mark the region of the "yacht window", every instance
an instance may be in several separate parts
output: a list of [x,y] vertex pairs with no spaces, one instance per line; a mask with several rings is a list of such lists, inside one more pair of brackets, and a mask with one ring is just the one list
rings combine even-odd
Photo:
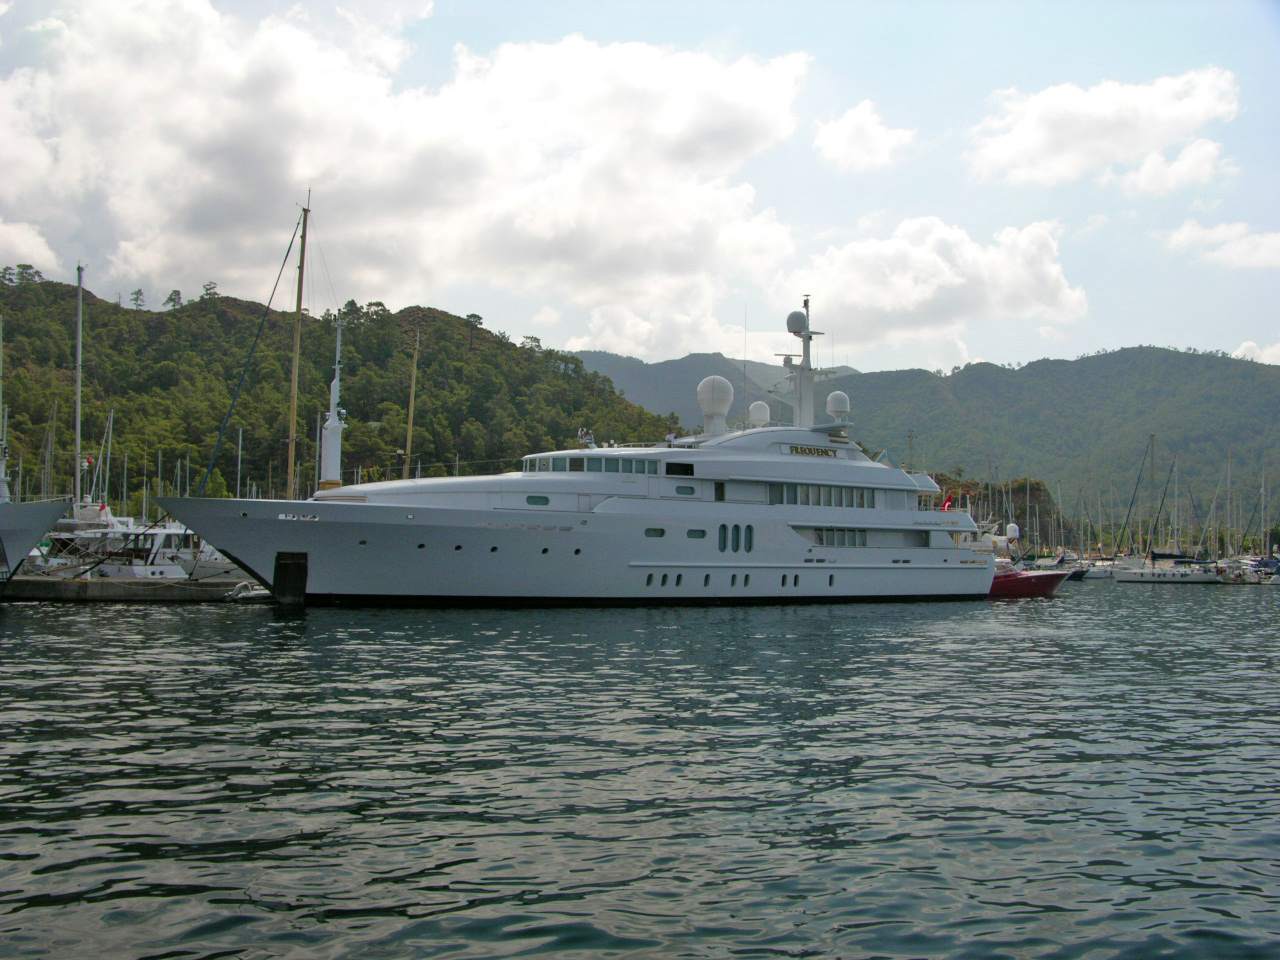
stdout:
[[706,537],[706,531],[702,529],[690,529],[685,532],[688,539],[702,539]]
[[530,505],[549,505],[549,499],[547,496],[539,495],[530,495],[526,497],[526,503]]
[[691,496],[695,494],[695,488],[691,486],[680,485],[675,488],[677,494],[680,495]]
[[586,466],[587,472],[602,472],[602,462],[600,457],[591,457],[586,459]]
[[666,474],[669,476],[694,476],[694,469],[692,464],[667,462],[666,467]]
[[645,536],[651,538],[660,538],[665,536],[665,528],[646,528],[645,532]]
[[645,472],[649,475],[657,475],[658,471],[658,462],[655,460],[648,460],[650,461],[645,461],[647,468]]
[[567,470],[567,459],[563,457],[556,457],[552,459],[552,470],[558,472],[563,472]]
[[603,464],[604,468],[604,472],[611,473],[615,473],[619,472],[619,461],[614,459],[606,459]]
[[717,481],[714,485],[714,501],[721,502],[725,500],[725,483],[721,481]]
[[620,461],[619,465],[621,473],[630,474],[633,472],[633,461],[628,459]]
[[578,457],[570,457],[568,463],[569,472],[584,472],[584,458]]

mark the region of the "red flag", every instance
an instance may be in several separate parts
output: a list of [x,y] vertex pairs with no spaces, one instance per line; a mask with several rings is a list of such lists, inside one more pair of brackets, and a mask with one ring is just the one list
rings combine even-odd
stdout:
[[948,493],[941,506],[941,510],[944,512],[950,512],[952,505],[952,495]]

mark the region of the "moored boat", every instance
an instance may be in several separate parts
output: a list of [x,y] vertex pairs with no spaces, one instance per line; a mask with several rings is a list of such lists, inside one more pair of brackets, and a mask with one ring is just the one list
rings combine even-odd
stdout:
[[793,393],[781,399],[796,411],[793,425],[773,425],[766,403],[753,403],[747,426],[730,430],[726,421],[734,389],[724,377],[707,377],[697,388],[706,428],[700,435],[660,443],[597,447],[586,433],[580,448],[527,455],[516,472],[491,476],[399,480],[324,488],[305,501],[162,498],[164,508],[226,554],[287,603],[467,605],[786,603],[979,598],[989,595],[995,560],[966,512],[932,509],[939,488],[931,478],[867,457],[849,437],[848,397],[837,390],[826,399],[831,423],[815,424],[810,339],[808,301],[787,319],[788,330],[804,344],[800,363],[785,358]]
[[1044,597],[1053,595],[1061,584],[1067,580],[1071,573],[1071,569],[1019,569],[1015,567],[997,569],[991,584],[990,597],[997,598]]

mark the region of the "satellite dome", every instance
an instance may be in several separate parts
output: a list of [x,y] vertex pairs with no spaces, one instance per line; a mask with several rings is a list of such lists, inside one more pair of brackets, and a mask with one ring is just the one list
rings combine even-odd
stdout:
[[849,396],[842,391],[834,391],[827,396],[826,411],[837,423],[847,420],[851,408]]
[[760,428],[765,426],[771,421],[771,414],[769,406],[767,402],[760,400],[752,403],[749,408],[748,415],[748,421],[753,427]]
[[801,336],[807,331],[809,323],[808,317],[803,311],[792,311],[787,318],[787,328],[789,332],[796,336]]
[[713,375],[702,379],[697,388],[697,400],[704,419],[704,432],[711,435],[719,435],[725,432],[725,420],[733,400],[734,391],[731,383],[722,376]]

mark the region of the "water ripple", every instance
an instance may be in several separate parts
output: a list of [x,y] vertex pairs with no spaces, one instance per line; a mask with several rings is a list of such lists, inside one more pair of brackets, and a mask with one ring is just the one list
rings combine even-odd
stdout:
[[312,611],[288,617],[263,607],[154,608],[12,604],[0,608],[0,948],[3,956],[149,958],[616,957],[1190,958],[1280,957],[1280,725],[1275,590],[1154,589],[1072,583],[1053,601],[691,611]]

